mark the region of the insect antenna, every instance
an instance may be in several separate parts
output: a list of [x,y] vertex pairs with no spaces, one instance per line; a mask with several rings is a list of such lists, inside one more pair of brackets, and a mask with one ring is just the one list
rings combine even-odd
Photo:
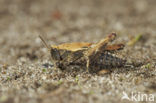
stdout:
[[42,42],[49,51],[50,49],[50,45],[47,44],[47,43],[41,35],[39,35],[39,39],[40,38]]

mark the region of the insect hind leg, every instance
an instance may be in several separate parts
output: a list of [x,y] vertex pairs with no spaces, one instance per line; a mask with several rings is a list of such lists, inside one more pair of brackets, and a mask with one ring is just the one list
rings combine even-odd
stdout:
[[114,41],[116,37],[116,33],[112,33],[110,34],[105,38],[103,39],[99,42],[94,45],[93,44],[93,48],[92,46],[88,51],[88,56],[90,56],[94,54],[98,53],[105,50],[106,47],[108,43],[113,41],[113,39]]
[[108,43],[113,41],[113,39],[114,41],[116,37],[116,33],[112,33],[107,36],[107,37],[103,39],[99,42],[94,45],[93,46],[93,47],[89,48],[91,49],[88,49],[86,57],[87,63],[86,62],[87,71],[90,71],[88,70],[92,61],[90,60],[94,60],[96,58],[97,54],[99,54],[104,51]]
[[126,46],[123,44],[115,44],[113,45],[107,45],[105,49],[105,51],[114,52],[120,50],[121,50]]

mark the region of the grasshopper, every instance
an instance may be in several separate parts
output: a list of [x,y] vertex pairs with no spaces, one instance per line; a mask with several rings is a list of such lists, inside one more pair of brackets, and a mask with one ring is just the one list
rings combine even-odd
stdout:
[[120,44],[108,45],[108,43],[113,41],[116,37],[116,33],[111,33],[105,38],[96,43],[81,42],[73,43],[66,43],[58,45],[50,45],[52,46],[47,45],[47,44],[41,36],[39,36],[41,40],[42,40],[44,44],[48,49],[51,55],[52,60],[56,67],[60,68],[62,71],[70,66],[74,65],[82,67],[80,66],[82,66],[86,68],[90,73],[96,73],[104,69],[108,69],[116,67],[121,67],[125,65],[126,61],[125,59],[117,57],[113,55],[115,51],[121,50],[124,48],[124,44]]

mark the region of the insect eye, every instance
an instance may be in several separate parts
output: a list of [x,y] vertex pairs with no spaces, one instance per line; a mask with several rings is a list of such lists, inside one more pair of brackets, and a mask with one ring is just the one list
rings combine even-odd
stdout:
[[61,58],[60,59],[60,54],[58,50],[55,48],[53,49],[51,49],[51,55],[52,59],[56,60],[60,60]]

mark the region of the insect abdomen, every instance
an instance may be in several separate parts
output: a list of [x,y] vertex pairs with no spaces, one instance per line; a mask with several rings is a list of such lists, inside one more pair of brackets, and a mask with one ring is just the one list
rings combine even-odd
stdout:
[[121,67],[125,65],[126,61],[126,60],[123,59],[112,55],[112,54],[105,52],[107,53],[102,53],[98,55],[98,58],[94,58],[94,60],[90,60],[89,69],[90,72],[96,72],[102,69],[108,69],[117,67]]
[[126,60],[120,58],[112,55],[110,54],[106,54],[102,53],[101,56],[100,56],[98,61],[96,62],[100,65],[114,67],[119,67],[124,65],[126,61]]

